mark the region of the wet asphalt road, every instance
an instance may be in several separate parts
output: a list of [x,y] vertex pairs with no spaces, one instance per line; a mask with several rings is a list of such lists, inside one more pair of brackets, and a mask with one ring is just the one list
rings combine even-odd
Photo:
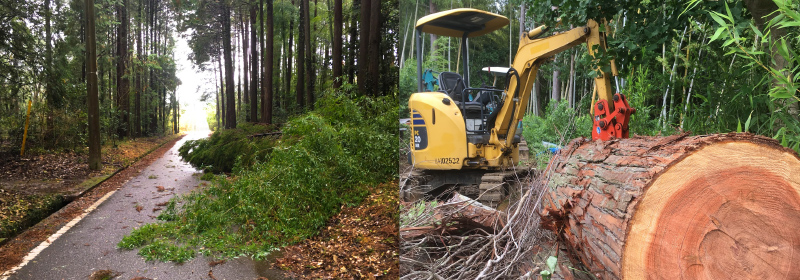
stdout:
[[[121,274],[116,279],[132,279],[136,277],[144,277],[152,279],[212,279],[208,274],[212,269],[215,279],[257,279],[260,275],[272,279],[280,278],[272,270],[267,270],[265,262],[256,262],[246,258],[231,260],[213,267],[208,266],[212,259],[199,256],[183,264],[165,263],[158,261],[145,261],[142,257],[137,255],[138,250],[129,250],[117,249],[116,244],[134,228],[158,221],[154,218],[160,213],[158,203],[167,202],[170,198],[194,190],[201,182],[198,176],[191,175],[200,172],[181,160],[177,149],[187,140],[203,138],[208,133],[197,133],[187,135],[162,156],[145,169],[136,177],[127,182],[96,209],[79,222],[8,279],[88,279],[91,274],[98,270],[111,270]],[[159,191],[158,185],[164,187],[164,191]],[[142,206],[137,212],[137,205]]]

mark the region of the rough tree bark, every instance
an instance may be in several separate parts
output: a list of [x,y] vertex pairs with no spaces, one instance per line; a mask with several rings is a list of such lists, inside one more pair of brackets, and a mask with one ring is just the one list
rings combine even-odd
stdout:
[[771,138],[749,134],[731,133],[699,136],[677,135],[666,137],[639,137],[606,141],[589,141],[582,138],[574,140],[555,157],[550,165],[549,193],[543,199],[542,225],[557,233],[560,239],[570,247],[574,257],[585,265],[599,279],[800,279],[800,258],[792,255],[800,249],[800,236],[796,231],[800,224],[800,156]]
[[87,56],[86,60],[87,72],[87,80],[88,130],[88,144],[89,148],[88,159],[89,170],[98,170],[101,168],[100,127],[100,116],[98,94],[98,85],[95,30],[95,25],[94,0],[85,0],[86,28],[86,52]]

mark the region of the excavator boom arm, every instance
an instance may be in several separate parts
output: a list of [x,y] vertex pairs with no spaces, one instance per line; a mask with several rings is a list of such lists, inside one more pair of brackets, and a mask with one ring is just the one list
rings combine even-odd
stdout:
[[[597,50],[606,49],[604,33],[600,32],[598,23],[590,19],[586,26],[576,28],[549,37],[538,39],[532,39],[525,35],[520,40],[520,44],[512,66],[513,68],[507,89],[505,101],[497,116],[494,125],[491,142],[510,147],[513,137],[506,137],[504,144],[499,140],[498,135],[514,135],[517,127],[516,123],[525,114],[524,109],[530,98],[534,81],[540,65],[547,59],[559,53],[582,43],[586,43],[591,56],[595,56],[594,46],[598,46]],[[596,78],[596,89],[600,100],[612,100],[613,92],[611,86],[610,75],[597,68],[599,74]],[[616,76],[616,68],[612,59],[612,71]]]

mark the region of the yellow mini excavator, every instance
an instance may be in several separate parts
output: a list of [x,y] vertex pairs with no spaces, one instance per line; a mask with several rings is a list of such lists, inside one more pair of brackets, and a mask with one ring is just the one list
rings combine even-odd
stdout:
[[[541,38],[546,28],[542,26],[534,29],[521,37],[519,47],[513,62],[506,75],[507,80],[505,90],[488,87],[474,88],[470,86],[469,67],[469,39],[487,34],[508,25],[509,21],[506,17],[489,12],[470,8],[461,8],[435,13],[419,19],[416,24],[416,41],[418,84],[418,92],[411,95],[408,103],[411,114],[411,149],[409,160],[416,169],[424,171],[421,177],[423,189],[418,191],[430,196],[437,196],[454,189],[491,207],[497,207],[507,194],[510,180],[519,175],[520,169],[513,167],[519,162],[519,151],[521,123],[525,107],[528,103],[539,66],[550,59],[556,54],[581,43],[587,43],[589,52],[594,58],[596,51],[606,51],[605,32],[601,32],[599,24],[591,19],[586,25],[547,37]],[[602,72],[598,67],[596,81],[597,102],[593,103],[594,115],[593,139],[623,138],[628,136],[628,120],[635,110],[629,107],[624,95],[612,93],[610,74]],[[461,68],[459,72],[441,72],[438,77],[439,91],[429,92],[423,91],[421,42],[424,33],[461,38]],[[612,71],[616,76],[616,68],[612,59],[611,64]]]

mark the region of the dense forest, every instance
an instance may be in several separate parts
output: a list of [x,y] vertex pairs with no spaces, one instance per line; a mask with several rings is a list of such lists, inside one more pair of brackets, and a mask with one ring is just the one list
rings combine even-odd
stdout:
[[[48,150],[83,150],[92,134],[97,134],[103,143],[124,139],[179,132],[181,108],[176,92],[181,82],[176,77],[176,40],[188,39],[191,50],[190,59],[198,71],[212,71],[216,78],[216,93],[198,93],[196,97],[216,105],[211,127],[234,128],[237,123],[248,122],[273,123],[312,108],[318,98],[340,87],[359,96],[379,96],[391,94],[396,88],[397,72],[395,52],[397,8],[393,1],[288,1],[182,1],[136,0],[94,1],[92,16],[87,17],[87,1],[44,0],[40,1],[14,1],[0,7],[0,73],[2,77],[0,93],[0,147],[7,151],[19,151],[25,129],[27,103],[32,103],[31,117],[26,139],[29,149]],[[87,92],[92,71],[96,71],[99,108],[99,133],[89,133],[91,99]],[[94,48],[97,55],[89,59]]]
[[188,33],[193,63],[200,68],[215,73],[218,92],[204,94],[203,99],[213,100],[217,106],[212,128],[234,128],[238,122],[258,122],[268,124],[285,120],[289,115],[313,108],[316,100],[321,96],[345,85],[345,90],[361,96],[382,96],[391,94],[396,88],[397,71],[395,54],[397,9],[394,1],[244,1],[222,2],[202,1],[185,1],[186,12],[179,15],[179,31]]
[[[175,93],[180,82],[175,78],[176,66],[172,53],[175,45],[175,11],[167,1],[102,1],[93,5],[94,15],[86,18],[87,3],[83,1],[46,1],[13,1],[0,7],[0,39],[1,68],[2,76],[0,130],[0,147],[17,150],[22,139],[28,101],[32,103],[30,126],[28,131],[27,146],[39,150],[60,149],[79,150],[86,145],[89,134],[87,118],[90,113],[88,106],[92,101],[87,94],[88,80],[95,77],[99,106],[99,122],[103,141],[178,132],[179,105]],[[94,49],[96,63],[87,63],[88,57]]]
[[[608,41],[609,53],[616,61],[619,73],[612,83],[616,91],[628,95],[632,107],[638,110],[631,121],[632,133],[642,135],[666,135],[684,131],[700,134],[737,131],[747,131],[776,138],[786,146],[800,151],[800,125],[798,112],[799,90],[797,49],[800,45],[798,1],[665,1],[661,2],[617,1],[566,1],[518,0],[496,1],[405,0],[400,2],[401,18],[400,55],[401,59],[400,90],[402,111],[409,95],[416,91],[416,62],[413,39],[415,20],[428,14],[453,8],[472,7],[506,16],[511,22],[508,27],[485,36],[469,39],[472,87],[492,83],[492,76],[480,70],[487,66],[508,66],[517,48],[520,34],[543,24],[551,27],[547,36],[586,24],[587,19],[606,19],[610,34]],[[593,61],[583,44],[562,52],[540,68],[527,111],[524,135],[536,153],[545,150],[540,142],[564,143],[577,136],[588,136],[591,123],[589,108],[593,93],[594,66],[609,67],[608,61]],[[456,71],[459,39],[426,35],[423,39],[423,68],[435,71]]]

